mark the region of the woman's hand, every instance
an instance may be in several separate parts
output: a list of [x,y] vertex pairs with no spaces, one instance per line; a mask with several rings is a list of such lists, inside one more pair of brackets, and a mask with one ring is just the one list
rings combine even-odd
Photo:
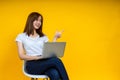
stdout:
[[57,30],[54,36],[53,42],[56,42],[57,39],[60,38],[63,32],[63,30],[59,32]]
[[36,60],[43,59],[43,56],[39,55],[38,56],[34,56],[35,61]]

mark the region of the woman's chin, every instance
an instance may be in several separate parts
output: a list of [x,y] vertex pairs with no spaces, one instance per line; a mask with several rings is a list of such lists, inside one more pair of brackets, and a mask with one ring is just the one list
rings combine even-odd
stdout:
[[41,27],[35,27],[35,29],[39,29]]

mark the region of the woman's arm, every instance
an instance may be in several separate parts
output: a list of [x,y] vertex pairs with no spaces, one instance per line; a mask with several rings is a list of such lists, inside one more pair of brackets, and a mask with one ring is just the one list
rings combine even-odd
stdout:
[[24,53],[24,48],[22,42],[17,42],[18,50],[19,58],[22,60],[37,60],[43,58],[40,56],[29,56],[25,54]]
[[56,42],[57,39],[61,37],[63,30],[59,32],[57,30],[53,39],[53,42]]

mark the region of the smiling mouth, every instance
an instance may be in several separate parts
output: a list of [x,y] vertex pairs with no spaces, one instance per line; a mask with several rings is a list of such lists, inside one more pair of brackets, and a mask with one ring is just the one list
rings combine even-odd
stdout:
[[36,25],[36,27],[40,27],[40,25]]

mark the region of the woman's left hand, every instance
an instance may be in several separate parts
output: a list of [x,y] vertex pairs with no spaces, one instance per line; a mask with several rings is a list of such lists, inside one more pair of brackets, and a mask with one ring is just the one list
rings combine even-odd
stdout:
[[53,39],[54,43],[58,38],[60,38],[63,32],[63,30],[59,32],[57,30],[54,37],[54,41]]

